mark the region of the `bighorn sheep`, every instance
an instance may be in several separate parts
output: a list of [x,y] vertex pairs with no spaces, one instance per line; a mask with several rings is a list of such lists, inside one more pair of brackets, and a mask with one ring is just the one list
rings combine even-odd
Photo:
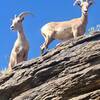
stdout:
[[45,40],[45,41],[41,47],[40,46],[41,50],[41,53],[43,53],[45,49],[47,49],[49,44],[55,39],[61,40],[64,41],[62,40],[67,40],[74,37],[74,38],[78,36],[83,35],[85,33],[88,17],[88,8],[91,7],[89,6],[93,4],[93,0],[75,0],[74,5],[76,5],[76,4],[81,8],[82,14],[80,18],[76,18],[69,21],[59,22],[52,22],[48,23],[41,28],[41,33],[43,36]]
[[21,15],[15,16],[15,17],[12,21],[12,25],[10,26],[12,30],[19,32],[17,33],[18,35],[14,45],[11,53],[9,62],[8,67],[8,71],[12,71],[12,67],[17,64],[23,61],[26,61],[28,56],[29,46],[28,42],[24,34],[22,23],[24,19],[24,17],[30,14],[32,14],[28,12],[24,12],[20,14]]

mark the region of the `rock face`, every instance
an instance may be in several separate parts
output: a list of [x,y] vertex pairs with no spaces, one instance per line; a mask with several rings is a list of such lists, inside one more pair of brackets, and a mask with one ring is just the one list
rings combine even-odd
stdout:
[[48,53],[43,56],[24,62],[21,63],[17,65],[13,68],[14,72],[8,75],[1,75],[0,80],[0,100],[100,100],[100,32],[96,32],[98,33],[92,36],[83,36],[79,37],[76,39],[69,40],[66,42],[61,43],[61,44],[48,52]]

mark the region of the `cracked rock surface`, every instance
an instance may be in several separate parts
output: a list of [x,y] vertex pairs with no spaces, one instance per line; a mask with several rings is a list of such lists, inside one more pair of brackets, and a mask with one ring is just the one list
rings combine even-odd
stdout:
[[83,36],[79,37],[76,39],[72,39],[62,43],[58,46],[51,50],[46,54],[37,58],[27,61],[20,63],[13,68],[14,72],[8,75],[4,75],[0,74],[0,100],[100,100],[100,32],[97,32],[97,34],[90,36]]

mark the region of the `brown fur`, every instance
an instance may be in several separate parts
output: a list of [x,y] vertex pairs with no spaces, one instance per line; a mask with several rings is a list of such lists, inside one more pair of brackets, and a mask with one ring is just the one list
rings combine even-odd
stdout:
[[69,39],[72,38],[76,38],[76,37],[84,34],[85,33],[88,17],[88,11],[89,3],[85,1],[86,2],[82,2],[80,6],[81,6],[82,16],[80,18],[76,18],[69,21],[59,22],[52,22],[48,23],[41,28],[41,33],[43,36],[45,40],[45,41],[41,47],[41,53],[43,53],[45,48],[46,49],[47,49],[49,44],[51,43],[53,39],[56,39],[64,41]]

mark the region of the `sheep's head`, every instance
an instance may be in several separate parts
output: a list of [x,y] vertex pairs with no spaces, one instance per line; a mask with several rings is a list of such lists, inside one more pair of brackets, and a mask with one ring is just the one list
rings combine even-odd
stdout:
[[16,31],[20,29],[22,25],[22,23],[24,19],[24,17],[31,14],[30,12],[23,12],[17,16],[16,15],[12,21],[12,23],[10,27],[12,30]]
[[88,14],[88,8],[92,5],[94,1],[92,0],[75,0],[74,5],[76,5],[77,4],[80,8],[81,6],[82,13],[86,15]]

